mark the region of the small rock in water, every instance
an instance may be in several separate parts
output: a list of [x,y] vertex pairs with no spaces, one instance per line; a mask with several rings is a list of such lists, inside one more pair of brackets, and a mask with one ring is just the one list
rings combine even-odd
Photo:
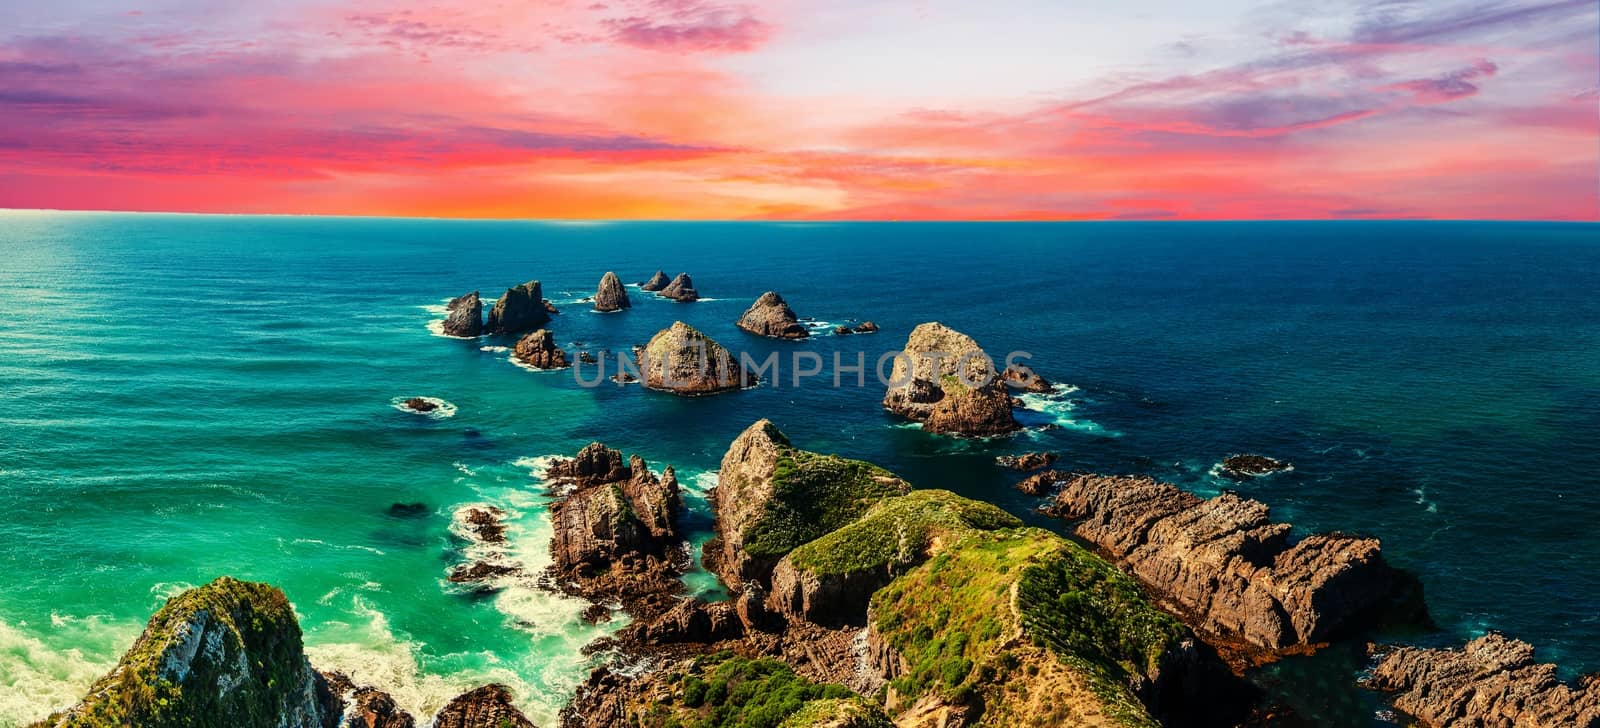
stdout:
[[1238,454],[1229,456],[1222,461],[1219,473],[1225,477],[1237,481],[1243,481],[1252,479],[1256,477],[1288,470],[1293,467],[1288,463],[1264,456],[1255,454]]
[[995,461],[997,465],[1019,471],[1026,472],[1040,469],[1049,466],[1057,460],[1058,456],[1054,453],[1031,452],[1018,455],[1006,455],[997,457]]
[[404,407],[413,411],[421,413],[427,413],[432,412],[438,409],[439,405],[424,398],[418,397],[413,397],[402,403]]

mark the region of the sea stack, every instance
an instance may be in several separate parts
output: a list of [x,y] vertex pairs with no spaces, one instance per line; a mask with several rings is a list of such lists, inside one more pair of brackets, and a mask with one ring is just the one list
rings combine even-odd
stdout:
[[681,497],[675,473],[669,465],[659,477],[650,471],[643,459],[636,455],[624,461],[620,452],[595,441],[581,450],[575,459],[557,461],[546,471],[553,490],[568,493],[550,509],[553,526],[551,574],[569,591],[595,601],[627,600],[676,590],[676,575],[684,564],[683,540],[676,523]]
[[524,336],[515,345],[513,355],[517,360],[531,367],[539,369],[555,369],[568,368],[570,364],[564,351],[556,346],[551,332],[545,329],[539,329]]
[[489,313],[484,329],[486,333],[500,335],[519,334],[542,326],[550,320],[550,315],[544,306],[541,283],[535,280],[508,289],[497,301]]
[[709,337],[679,320],[655,335],[641,352],[639,364],[646,387],[685,396],[706,395],[732,391],[759,383],[757,376],[749,371],[727,350]]
[[657,295],[683,303],[693,302],[699,299],[698,291],[694,287],[689,273],[681,273],[669,284]]
[[797,315],[780,295],[771,290],[761,295],[750,308],[746,310],[736,324],[742,330],[760,336],[785,339],[799,339],[808,337],[809,333],[806,327],[799,323]]
[[608,272],[601,278],[594,300],[594,310],[601,312],[612,312],[630,308],[631,304],[626,291],[618,276],[613,272]]
[[670,280],[662,270],[657,270],[650,279],[640,285],[641,291],[658,292],[664,289],[670,284]]
[[922,423],[925,431],[973,436],[991,436],[1009,433],[1021,428],[1012,413],[1011,398],[996,371],[992,360],[972,338],[936,322],[918,325],[910,335],[903,352],[895,358],[893,371],[883,405],[889,411]]
[[469,338],[483,334],[482,303],[478,290],[450,300],[446,306],[447,315],[442,327],[443,333],[450,336]]

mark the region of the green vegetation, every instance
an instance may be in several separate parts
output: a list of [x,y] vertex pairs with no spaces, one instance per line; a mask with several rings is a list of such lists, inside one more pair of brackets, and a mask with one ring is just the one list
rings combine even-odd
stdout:
[[855,520],[874,502],[909,491],[909,486],[887,470],[866,462],[789,448],[778,458],[773,475],[773,496],[763,515],[747,527],[744,534],[744,549],[755,557],[777,557]]
[[932,693],[951,703],[968,703],[976,692],[991,709],[999,710],[1009,690],[1039,679],[1040,655],[1051,655],[1079,676],[1099,702],[1098,710],[1125,726],[1154,726],[1152,718],[1127,687],[1129,673],[1144,674],[1185,631],[1176,621],[1155,609],[1127,577],[1075,544],[1036,528],[969,532],[940,553],[879,591],[872,600],[871,618],[884,639],[904,657],[911,668],[890,685],[906,701]]
[[1022,526],[1020,520],[993,505],[964,498],[943,490],[919,490],[877,503],[860,519],[795,549],[790,556],[796,567],[823,574],[837,574],[861,571],[887,565],[904,565],[919,562],[935,537],[952,540],[974,530],[990,530]]
[[[82,704],[62,724],[74,728],[106,728],[135,725],[144,728],[245,728],[253,726],[273,726],[301,700],[301,689],[308,677],[299,628],[288,600],[281,591],[270,586],[222,577],[203,587],[191,589],[169,600],[151,619],[148,626],[113,671],[95,683]],[[179,647],[187,640],[199,641],[192,658],[184,664]],[[56,715],[46,723],[54,725],[61,717]]]
[[650,707],[637,723],[648,728],[804,728],[840,718],[847,718],[851,721],[840,725],[852,728],[887,728],[891,725],[882,712],[841,685],[812,683],[798,676],[784,663],[771,659],[749,659],[724,652],[696,660],[685,672],[666,677],[667,681],[677,685],[675,700]]

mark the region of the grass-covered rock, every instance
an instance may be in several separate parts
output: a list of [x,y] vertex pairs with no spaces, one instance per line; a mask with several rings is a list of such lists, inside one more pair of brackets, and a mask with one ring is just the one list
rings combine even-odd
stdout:
[[870,602],[869,653],[888,683],[886,697],[892,714],[958,712],[982,725],[1084,725],[1157,726],[1134,688],[1146,684],[1166,655],[1186,649],[1188,633],[1176,620],[1156,609],[1131,580],[1079,546],[1046,531],[1024,528],[971,532],[943,546],[936,555],[879,591]]
[[[604,696],[580,696],[579,701],[601,697],[608,715],[617,723],[642,728],[891,728],[891,723],[881,709],[840,685],[814,683],[799,676],[784,663],[771,659],[750,659],[723,651],[624,682]],[[599,710],[586,710],[584,714],[599,714]]]
[[319,728],[330,711],[337,716],[336,702],[304,656],[301,632],[289,601],[281,591],[268,585],[222,577],[204,586],[186,591],[171,599],[151,618],[145,630],[112,672],[95,683],[81,703],[41,723],[52,728],[105,728],[133,726],[149,728]]

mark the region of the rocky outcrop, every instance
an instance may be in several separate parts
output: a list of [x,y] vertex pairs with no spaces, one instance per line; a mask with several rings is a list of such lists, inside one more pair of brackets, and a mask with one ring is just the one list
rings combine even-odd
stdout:
[[921,324],[913,330],[902,353],[897,356],[883,404],[889,411],[922,423],[924,429],[930,432],[978,436],[990,436],[1010,433],[1021,427],[1012,414],[1012,401],[991,360],[973,339],[936,322]]
[[835,335],[844,335],[874,333],[880,330],[878,325],[871,321],[865,321],[853,326],[841,325],[835,326],[834,331]]
[[518,361],[530,367],[538,369],[556,369],[569,368],[570,364],[564,351],[555,345],[553,335],[549,330],[539,329],[524,336],[515,343],[512,356]]
[[680,273],[664,288],[657,292],[659,296],[684,303],[693,302],[699,299],[699,293],[694,287],[692,280],[688,273]]
[[733,391],[758,384],[757,376],[750,372],[727,350],[709,337],[679,320],[655,335],[640,354],[638,365],[647,387],[684,396],[698,396]]
[[794,549],[858,519],[874,502],[910,491],[910,485],[888,471],[866,462],[798,450],[772,422],[761,419],[739,434],[723,457],[712,497],[715,506],[716,534],[704,547],[705,566],[736,591],[749,582],[766,585],[778,560]]
[[658,270],[650,279],[640,284],[640,289],[644,291],[653,292],[659,292],[666,288],[671,282],[663,270]]
[[613,272],[608,271],[604,275],[599,284],[594,300],[594,310],[602,312],[614,312],[629,308],[631,304],[626,291],[618,276]]
[[505,512],[495,506],[481,505],[464,505],[453,514],[451,531],[465,544],[462,552],[465,560],[450,570],[446,578],[451,583],[461,585],[472,593],[484,595],[499,591],[506,586],[505,577],[522,575],[522,565],[511,554],[506,537]]
[[555,532],[551,544],[553,563],[549,572],[568,592],[596,601],[621,600],[635,612],[642,598],[659,602],[658,596],[678,590],[677,574],[685,568],[686,554],[676,521],[681,502],[680,486],[670,465],[658,478],[636,454],[623,464],[620,452],[594,442],[583,449],[575,460],[554,463],[547,474],[555,491],[567,491],[563,499],[553,504],[550,513]]
[[1378,540],[1333,534],[1291,539],[1289,524],[1271,522],[1266,505],[1228,493],[1207,500],[1147,478],[1079,475],[1063,484],[1046,512],[1077,521],[1075,533],[1095,545],[1213,641],[1246,656],[1312,647],[1342,633],[1368,625],[1403,585],[1403,579],[1383,558]]
[[1047,470],[1032,475],[1017,483],[1016,489],[1026,494],[1036,496],[1043,496],[1052,494],[1063,483],[1072,479],[1077,474],[1056,470]]
[[537,728],[532,722],[513,705],[513,696],[507,687],[497,684],[490,684],[461,695],[453,699],[434,717],[430,724],[431,728]]
[[760,336],[785,339],[801,339],[809,336],[809,331],[804,325],[800,324],[797,316],[782,297],[775,292],[769,291],[762,294],[740,318],[736,324],[742,330]]
[[484,328],[485,333],[499,335],[519,334],[544,326],[551,318],[543,303],[542,288],[540,281],[530,281],[521,285],[508,289],[496,302],[489,313]]
[[1559,680],[1556,665],[1535,662],[1533,646],[1492,632],[1466,644],[1462,649],[1381,648],[1377,663],[1366,682],[1370,688],[1395,693],[1394,706],[1430,728],[1600,728],[1600,675],[1585,676],[1572,686]]
[[343,704],[343,718],[338,728],[415,728],[416,723],[413,717],[399,706],[388,693],[369,686],[357,686],[347,676],[337,672],[322,673],[333,695],[338,696]]
[[435,402],[425,398],[419,397],[412,397],[401,403],[401,406],[413,412],[425,414],[433,412],[440,409],[440,405]]
[[547,298],[542,300],[542,304],[547,313],[554,315],[558,315],[561,311]]
[[184,728],[201,725],[225,725],[246,728],[331,728],[338,722],[338,700],[323,677],[310,667],[303,651],[302,634],[290,603],[281,591],[268,585],[224,577],[174,596],[156,613],[115,669],[94,684],[81,703],[40,723],[51,728],[98,728],[102,726],[138,726],[142,728]]
[[1048,393],[1053,391],[1053,385],[1027,365],[1018,363],[1014,363],[1007,366],[1002,373],[1002,378],[1006,385],[1012,388],[1031,393]]
[[482,303],[478,290],[448,301],[446,308],[446,318],[442,326],[442,332],[449,336],[466,337],[477,337],[483,333],[483,320]]
[[1007,455],[995,457],[996,465],[1022,472],[1029,472],[1047,467],[1054,463],[1059,457],[1054,453],[1046,452],[1031,452],[1018,455]]
[[625,644],[665,645],[687,643],[709,644],[740,637],[745,631],[732,601],[708,602],[695,597],[680,599],[674,607],[650,622],[636,622],[623,629],[619,640]]
[[1224,477],[1237,481],[1246,481],[1261,476],[1294,469],[1289,463],[1281,461],[1265,456],[1253,454],[1236,454],[1225,458],[1220,465],[1217,472]]

